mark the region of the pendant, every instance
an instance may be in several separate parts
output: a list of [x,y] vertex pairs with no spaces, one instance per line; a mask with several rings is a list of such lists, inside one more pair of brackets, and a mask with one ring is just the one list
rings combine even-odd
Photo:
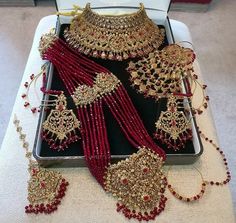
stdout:
[[33,161],[31,161],[29,169],[30,175],[30,179],[28,182],[28,197],[29,205],[25,207],[25,213],[32,213],[36,214],[41,213],[49,214],[55,211],[60,204],[62,199],[65,195],[66,189],[69,184],[62,176],[59,172],[39,167],[37,163]]
[[166,198],[163,194],[164,194],[166,185],[166,178],[161,170],[163,163],[162,159],[155,153],[145,147],[141,147],[138,152],[132,155],[128,158],[115,164],[109,166],[107,172],[105,179],[105,191],[112,193],[112,195],[118,199],[117,207],[117,211],[123,213],[128,219],[135,218],[140,221],[143,220],[154,220],[156,216],[160,214],[164,210],[165,206]]

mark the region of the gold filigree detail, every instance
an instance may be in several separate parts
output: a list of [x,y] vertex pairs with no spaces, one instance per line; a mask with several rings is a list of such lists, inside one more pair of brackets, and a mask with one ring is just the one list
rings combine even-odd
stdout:
[[155,124],[156,126],[156,132],[154,133],[154,137],[169,148],[173,149],[176,151],[184,147],[186,142],[191,139],[192,139],[192,132],[190,122],[185,115],[186,114],[182,111],[178,111],[178,102],[176,97],[172,95],[168,98],[167,109],[167,111],[162,111],[160,116],[158,120]]
[[51,111],[47,119],[43,124],[43,128],[47,130],[56,135],[56,138],[60,140],[61,141],[66,138],[69,133],[73,131],[80,126],[80,123],[76,117],[72,110],[67,110],[66,107],[67,106],[66,97],[62,94],[60,95],[59,95],[57,100],[55,110],[51,110]]
[[[68,146],[69,143],[73,142],[78,140],[78,136],[75,134],[75,130],[80,128],[80,123],[73,112],[73,110],[67,110],[67,105],[66,98],[64,94],[60,94],[57,99],[55,109],[52,109],[46,120],[44,121],[43,126],[43,139],[44,139],[49,142],[52,142],[50,146],[51,148],[61,150]],[[51,135],[49,138],[49,134]],[[55,137],[55,139],[51,138]]]
[[51,171],[43,168],[41,168],[36,165],[31,167],[30,170],[31,177],[28,183],[28,199],[31,204],[36,204],[45,203],[43,202],[49,203],[53,201],[54,200],[58,190],[58,186],[59,186],[62,179],[62,177],[60,173],[55,171]]
[[87,85],[79,85],[76,89],[72,97],[77,107],[78,106],[85,106],[92,103],[97,99],[113,91],[119,86],[120,82],[116,76],[110,73],[98,73],[94,81],[94,85],[92,87]]
[[176,99],[174,96],[170,96],[167,104],[168,110],[163,112],[164,111],[162,111],[158,121],[156,123],[156,128],[159,129],[163,130],[164,132],[168,133],[173,140],[177,140],[178,139],[180,134],[184,132],[189,128],[190,128],[190,123],[188,119],[186,117],[183,111],[178,111],[177,108],[177,104]]
[[116,60],[124,60],[131,57],[139,57],[147,54],[156,49],[162,44],[164,37],[164,31],[157,26],[152,20],[147,17],[143,4],[140,5],[140,9],[135,13],[115,16],[107,15],[100,15],[92,11],[88,3],[81,15],[78,15],[73,19],[69,30],[65,30],[64,36],[66,40],[71,46],[84,54],[105,59]]
[[97,88],[98,93],[102,96],[104,94],[110,93],[110,92],[114,91],[116,87],[120,84],[120,82],[116,76],[112,74],[102,73],[98,73],[95,80],[95,84]]
[[85,85],[79,85],[76,89],[72,97],[77,107],[78,106],[82,106],[93,103],[97,98],[98,97],[98,93],[96,88]]
[[141,93],[147,96],[155,98],[157,101],[159,98],[166,97],[173,93],[182,93],[182,83],[183,79],[189,75],[193,75],[193,62],[195,58],[195,54],[191,49],[182,47],[176,44],[171,45],[167,46],[161,50],[150,53],[148,57],[140,60],[136,62],[130,62],[127,69],[130,74],[130,80],[139,93]]
[[38,49],[40,53],[41,57],[43,57],[43,55],[48,49],[49,48],[53,45],[54,41],[58,39],[58,37],[54,34],[51,32],[48,33],[43,35],[42,36],[40,40]]
[[162,172],[162,167],[163,163],[163,159],[149,149],[145,147],[141,147],[137,153],[133,154],[125,160],[121,161],[116,164],[110,165],[107,170],[107,174],[105,178],[105,190],[110,193],[115,197],[117,197],[119,202],[124,205],[131,210],[135,210],[137,212],[141,212],[152,211],[159,203],[165,188],[166,183],[165,181],[165,177]]
[[[166,66],[167,65],[175,66],[176,70],[178,68],[186,71],[189,69],[191,69],[192,64],[194,61],[196,56],[195,55],[192,49],[188,48],[182,47],[176,44],[170,44],[160,51],[159,56],[160,60],[162,60]],[[190,67],[188,66],[189,64],[190,66]]]

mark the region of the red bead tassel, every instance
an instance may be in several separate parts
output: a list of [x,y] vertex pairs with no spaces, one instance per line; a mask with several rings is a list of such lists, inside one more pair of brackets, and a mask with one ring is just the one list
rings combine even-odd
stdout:
[[175,140],[167,133],[162,130],[158,129],[154,134],[154,138],[158,140],[161,143],[166,145],[168,149],[174,149],[172,150],[177,151],[184,147],[187,141],[192,139],[192,130],[190,129],[188,129],[184,132],[180,134],[179,135],[177,139]]
[[139,221],[144,221],[155,220],[156,217],[163,211],[164,211],[167,199],[164,195],[161,195],[161,199],[160,200],[159,205],[152,210],[151,211],[139,212],[134,211],[136,210],[131,210],[124,205],[119,203],[117,203],[117,212],[119,212],[123,213],[124,216],[129,219],[136,219]]
[[45,214],[49,214],[57,210],[58,207],[61,203],[62,198],[65,196],[65,191],[67,190],[67,186],[70,184],[63,178],[60,183],[57,189],[56,195],[55,196],[51,202],[49,203],[43,204],[45,203],[35,204],[29,204],[29,205],[25,207],[25,213],[29,214],[33,213],[34,214],[44,213]]
[[46,141],[51,149],[59,151],[61,151],[67,148],[70,144],[79,140],[81,138],[74,133],[76,132],[71,132],[70,135],[67,136],[67,138],[61,141],[57,139],[54,140],[51,133],[46,130],[43,130],[41,135],[42,139]]

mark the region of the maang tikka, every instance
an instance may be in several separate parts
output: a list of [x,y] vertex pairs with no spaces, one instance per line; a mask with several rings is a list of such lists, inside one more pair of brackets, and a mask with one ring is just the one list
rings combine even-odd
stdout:
[[156,131],[154,134],[154,138],[155,138],[162,143],[166,144],[168,148],[174,149],[176,151],[183,147],[187,140],[191,139],[192,137],[192,132],[190,124],[190,120],[186,117],[183,111],[178,111],[178,104],[181,102],[178,102],[176,97],[172,94],[168,99],[167,105],[167,109],[166,111],[162,111],[159,118],[155,124],[156,126]]
[[25,150],[25,156],[28,160],[28,169],[30,176],[28,183],[28,197],[29,204],[25,208],[25,213],[40,214],[40,213],[49,214],[57,210],[58,207],[61,203],[62,198],[65,196],[65,193],[69,184],[63,177],[59,171],[49,170],[39,166],[37,162],[32,159],[32,153],[29,149],[29,144],[26,140],[26,135],[22,131],[22,127],[20,126],[20,122],[15,115],[13,122],[19,135],[19,137],[22,142],[22,146]]
[[44,104],[44,106],[55,106],[55,109],[52,109],[46,120],[43,122],[43,126],[42,137],[45,141],[47,141],[50,147],[51,148],[58,151],[63,150],[68,147],[69,144],[78,140],[79,138],[80,137],[76,135],[76,129],[80,129],[80,123],[76,117],[72,110],[68,110],[67,108],[67,104],[65,95],[62,93],[59,95],[55,95],[56,99],[54,100],[48,100],[47,102],[52,104]]

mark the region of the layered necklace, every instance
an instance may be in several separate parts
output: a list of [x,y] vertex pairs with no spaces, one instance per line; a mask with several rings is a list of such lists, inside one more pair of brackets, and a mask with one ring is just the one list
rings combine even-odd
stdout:
[[[117,207],[117,211],[121,211],[128,218],[135,218],[141,220],[148,220],[153,219],[164,210],[166,199],[163,194],[165,190],[166,183],[166,179],[162,172],[162,166],[165,159],[165,153],[161,148],[157,146],[147,132],[134,106],[125,89],[117,77],[108,70],[94,62],[70,49],[67,44],[53,34],[46,34],[41,39],[39,48],[42,58],[51,62],[55,65],[60,77],[69,93],[72,97],[77,108],[77,115],[81,125],[81,134],[84,153],[87,164],[91,172],[104,189],[109,192],[118,199]],[[121,161],[116,164],[110,164],[110,148],[107,135],[106,124],[104,119],[103,106],[107,105],[114,117],[119,124],[124,134],[133,147],[138,148],[138,152],[130,156],[127,160]]]

